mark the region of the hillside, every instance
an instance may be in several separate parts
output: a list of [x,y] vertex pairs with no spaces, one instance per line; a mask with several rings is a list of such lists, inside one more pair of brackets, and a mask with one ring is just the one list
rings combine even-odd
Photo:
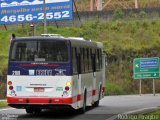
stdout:
[[[60,34],[64,36],[74,36],[83,37],[87,39],[90,39],[94,41],[98,41],[103,42],[104,46],[104,50],[107,56],[108,64],[106,74],[107,72],[107,93],[105,93],[109,95],[118,94],[131,94],[138,93],[138,81],[132,79],[133,72],[132,69],[132,63],[134,58],[143,57],[160,57],[160,20],[146,20],[128,21],[124,21],[118,20],[116,21],[105,22],[95,21],[91,21],[84,24],[78,27],[57,28],[53,26],[48,26],[48,33]],[[4,30],[0,32],[0,78],[1,82],[5,83],[6,77],[4,74],[6,73],[7,64],[8,50],[11,34],[13,32],[18,36],[28,36],[30,31],[28,25],[26,24],[23,29],[14,27],[9,27],[7,31]],[[143,84],[143,88],[142,93],[152,93],[152,81],[148,80],[144,80],[142,84]],[[156,80],[156,91],[160,93],[160,80]],[[37,27],[37,36],[44,32],[42,27]],[[2,74],[5,76],[2,78]]]

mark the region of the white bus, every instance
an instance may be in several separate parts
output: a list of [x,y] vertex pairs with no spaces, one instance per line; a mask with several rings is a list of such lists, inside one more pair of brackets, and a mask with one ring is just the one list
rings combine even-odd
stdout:
[[8,105],[15,108],[19,108],[26,109],[26,113],[40,113],[42,109],[51,109],[55,107],[69,107],[80,111],[78,112],[84,113],[86,109],[86,106],[90,105],[94,106],[98,106],[100,98],[103,98],[105,90],[105,55],[102,51],[103,47],[102,43],[98,43],[90,41],[85,40],[81,38],[65,38],[60,36],[46,35],[35,37],[14,37],[11,41],[8,66],[7,85],[7,99]]

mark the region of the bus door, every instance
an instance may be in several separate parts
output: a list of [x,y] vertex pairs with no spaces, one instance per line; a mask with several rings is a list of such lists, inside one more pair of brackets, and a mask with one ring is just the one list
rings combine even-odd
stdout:
[[[96,93],[96,57],[95,53],[92,53],[92,58],[91,56],[92,61],[92,65],[93,77],[93,95],[94,97]],[[95,96],[94,98],[95,101]]]

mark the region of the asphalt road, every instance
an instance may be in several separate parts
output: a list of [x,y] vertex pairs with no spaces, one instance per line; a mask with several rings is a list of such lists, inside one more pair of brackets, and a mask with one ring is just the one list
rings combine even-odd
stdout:
[[12,119],[13,120],[22,120],[66,120],[109,120],[113,120],[118,114],[120,115],[124,113],[132,113],[138,111],[142,111],[149,108],[153,107],[157,107],[160,106],[160,95],[152,96],[154,95],[141,95],[143,96],[135,95],[131,95],[127,96],[107,96],[100,101],[100,106],[95,108],[89,107],[88,106],[87,110],[85,114],[78,114],[77,112],[70,110],[66,109],[54,110],[43,110],[41,114],[37,115],[31,114],[26,114],[25,110],[23,109],[14,109],[12,108],[0,109],[0,116],[2,120],[7,120],[4,118],[9,118],[8,120]]

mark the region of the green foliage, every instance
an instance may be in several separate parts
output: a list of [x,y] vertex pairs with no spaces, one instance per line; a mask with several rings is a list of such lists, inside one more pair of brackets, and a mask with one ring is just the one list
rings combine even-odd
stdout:
[[0,82],[0,99],[5,99],[6,95],[6,83],[4,82]]
[[145,18],[146,17],[146,13],[143,11],[141,11],[139,15],[141,19],[142,18]]
[[9,106],[8,105],[6,101],[0,101],[0,108],[5,107]]
[[124,90],[120,84],[113,83],[107,82],[106,83],[106,91],[105,95],[120,95],[124,94],[125,91]]
[[129,17],[132,18],[137,18],[137,14],[133,11],[132,10],[129,14]]
[[115,20],[122,19],[124,15],[123,11],[120,9],[116,9],[113,14]]

